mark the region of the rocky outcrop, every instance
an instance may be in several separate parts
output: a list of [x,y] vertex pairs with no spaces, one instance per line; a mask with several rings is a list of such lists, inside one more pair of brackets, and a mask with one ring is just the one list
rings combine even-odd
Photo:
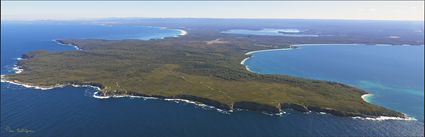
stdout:
[[35,50],[37,51],[32,51],[28,53],[22,55],[21,58],[24,59],[30,59],[34,57],[39,54],[44,54],[50,52],[46,50]]
[[232,109],[229,105],[221,103],[217,101],[206,98],[199,97],[195,96],[187,95],[177,95],[179,96],[175,96],[174,98],[185,99],[193,101],[200,102],[207,105],[213,106],[217,108],[226,110],[230,110]]
[[309,112],[310,110],[306,107],[304,105],[300,105],[291,103],[283,103],[282,105],[281,103],[281,108],[284,109],[291,109],[302,112]]
[[[242,101],[233,103],[233,105],[231,106],[211,99],[205,98],[189,95],[179,95],[170,97],[155,95],[150,95],[130,92],[130,93],[121,92],[117,91],[118,92],[110,92],[105,95],[113,95],[124,94],[137,96],[152,97],[163,99],[171,98],[174,99],[183,99],[197,102],[218,108],[223,110],[244,109],[254,111],[265,112],[269,113],[276,114],[281,112],[281,110],[288,109],[292,109],[296,111],[303,112],[323,112],[337,116],[352,117],[358,116],[363,117],[377,117],[381,116],[400,117],[404,119],[405,115],[401,113],[382,113],[366,112],[356,113],[340,111],[335,109],[329,108],[323,108],[315,106],[306,106],[298,104],[290,103],[282,103],[280,107],[265,104],[261,104],[254,102]],[[91,85],[100,87],[104,87],[101,85],[97,85],[94,83],[89,84]]]
[[281,104],[281,108],[282,110],[286,109],[290,109],[295,110],[301,112],[311,112],[309,111],[316,112],[323,112],[337,116],[352,117],[358,116],[361,117],[377,117],[382,116],[397,117],[403,118],[407,117],[403,114],[398,112],[390,113],[371,112],[360,112],[356,113],[350,112],[340,111],[335,109],[329,108],[324,108],[316,106],[306,106],[298,104],[288,103],[283,103]]
[[236,102],[233,104],[233,108],[236,109],[236,108],[243,109],[251,110],[255,111],[259,111],[273,113],[280,113],[280,109],[274,106],[263,104],[255,103],[255,102],[239,101],[241,102]]

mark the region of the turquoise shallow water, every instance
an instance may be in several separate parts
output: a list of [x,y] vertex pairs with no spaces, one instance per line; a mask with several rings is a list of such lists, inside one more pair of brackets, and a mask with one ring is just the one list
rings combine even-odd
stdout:
[[424,59],[424,46],[390,45],[351,45],[337,44],[329,45],[324,44],[320,45],[302,45],[295,49],[291,50],[280,50],[259,52],[255,52],[245,63],[250,70],[259,73],[288,75],[307,78],[342,82],[365,90],[374,95],[368,97],[367,100],[373,103],[405,113],[418,119],[423,121],[424,117]]
[[[270,137],[293,136],[319,136],[326,137],[333,136],[337,137],[342,136],[423,136],[424,128],[424,123],[420,121],[396,121],[392,120],[382,121],[361,120],[348,117],[338,117],[326,114],[311,113],[307,114],[288,110],[281,116],[269,116],[259,112],[239,111],[228,114],[220,113],[213,109],[201,107],[186,103],[160,100],[147,100],[139,98],[114,98],[101,100],[93,97],[95,90],[90,88],[63,87],[44,91],[22,87],[2,82],[0,94],[1,95],[0,136],[5,137],[13,136],[20,137],[24,136],[39,137],[113,137],[121,136],[130,137],[150,136],[161,137],[215,137],[219,136],[244,137],[255,137],[266,136]],[[72,47],[60,45],[52,41],[52,39],[69,38],[100,38],[115,39],[136,38],[145,39],[178,36],[180,32],[173,30],[148,27],[120,26],[101,26],[92,24],[78,23],[46,22],[42,23],[1,23],[1,74],[13,73],[12,68],[16,62],[16,58],[29,51],[41,49],[53,51],[76,50]],[[32,130],[32,133],[25,133],[9,132],[18,128]]]

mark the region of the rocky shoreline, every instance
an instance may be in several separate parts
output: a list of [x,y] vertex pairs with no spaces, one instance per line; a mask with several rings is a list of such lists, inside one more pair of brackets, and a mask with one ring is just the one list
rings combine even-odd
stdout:
[[297,104],[287,103],[282,103],[277,106],[275,106],[264,104],[260,104],[255,102],[243,101],[239,102],[235,102],[232,104],[225,104],[211,99],[205,98],[189,95],[165,96],[155,95],[149,95],[145,94],[135,93],[122,94],[118,92],[118,93],[103,95],[106,96],[129,96],[146,97],[150,97],[158,99],[171,100],[169,99],[180,100],[184,100],[192,102],[195,102],[195,104],[201,104],[210,106],[223,111],[232,112],[235,110],[247,110],[252,111],[263,112],[267,114],[278,115],[282,114],[283,111],[289,109],[305,113],[313,112],[330,114],[336,116],[347,117],[351,117],[359,119],[372,120],[416,120],[413,118],[409,117],[403,113],[399,113],[399,115],[392,114],[376,113],[366,113],[368,112],[360,113],[354,113],[339,111],[334,109],[328,108],[323,108],[315,106],[306,106]]
[[19,81],[11,81],[6,79],[2,74],[1,78],[1,82],[5,82],[26,87],[31,88],[46,90],[62,87],[68,86],[79,87],[91,87],[96,89],[100,91],[100,95],[96,95],[103,98],[100,99],[106,99],[110,97],[143,97],[159,99],[166,100],[185,100],[185,102],[191,102],[198,105],[200,104],[210,106],[219,110],[230,112],[232,112],[235,110],[247,110],[252,111],[263,112],[268,114],[277,115],[281,114],[284,110],[291,109],[300,112],[306,113],[310,112],[325,113],[330,114],[336,116],[347,117],[351,117],[359,119],[372,120],[382,119],[387,120],[414,120],[413,118],[409,117],[404,114],[400,113],[400,115],[391,114],[375,113],[366,113],[368,112],[358,113],[344,112],[329,108],[323,108],[316,106],[306,106],[297,104],[289,103],[281,103],[277,106],[275,106],[253,102],[246,101],[236,102],[232,104],[225,104],[211,99],[188,95],[167,96],[153,95],[144,94],[132,92],[128,92],[126,93],[118,91],[112,92],[103,92],[104,86],[98,83],[80,82],[71,82],[64,84],[59,84],[52,86],[36,86],[24,83],[20,83]]

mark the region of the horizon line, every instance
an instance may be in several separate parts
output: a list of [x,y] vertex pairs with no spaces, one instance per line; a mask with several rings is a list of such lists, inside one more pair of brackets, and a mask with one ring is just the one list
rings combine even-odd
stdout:
[[351,21],[409,21],[420,22],[424,22],[425,20],[405,19],[360,19],[352,18],[354,19],[346,18],[341,19],[327,18],[277,18],[254,18],[234,17],[235,18],[229,17],[100,17],[96,18],[79,18],[59,19],[13,19],[1,18],[1,21],[88,21],[92,21],[106,19],[229,19],[227,20],[236,19],[248,19],[255,20],[253,19],[274,20],[332,20]]

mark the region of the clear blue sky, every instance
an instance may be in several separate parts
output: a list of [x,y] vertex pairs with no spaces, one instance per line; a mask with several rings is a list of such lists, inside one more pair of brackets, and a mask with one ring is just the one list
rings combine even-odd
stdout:
[[363,19],[386,20],[424,20],[424,1],[394,2],[377,1],[373,2],[367,1],[359,1],[345,2],[331,1],[323,2],[319,1],[315,2],[298,1],[246,2],[241,1],[227,2],[222,1],[214,2],[196,2],[192,1],[180,2],[167,2],[163,1],[155,2],[144,1],[108,2],[95,1],[89,2],[77,1],[71,2],[67,1],[47,2],[34,1],[30,2],[23,2],[1,1],[1,20],[22,20],[55,19],[59,20],[68,19],[86,19],[116,17],[153,17],[164,18],[168,17],[189,18],[281,18],[304,19]]

